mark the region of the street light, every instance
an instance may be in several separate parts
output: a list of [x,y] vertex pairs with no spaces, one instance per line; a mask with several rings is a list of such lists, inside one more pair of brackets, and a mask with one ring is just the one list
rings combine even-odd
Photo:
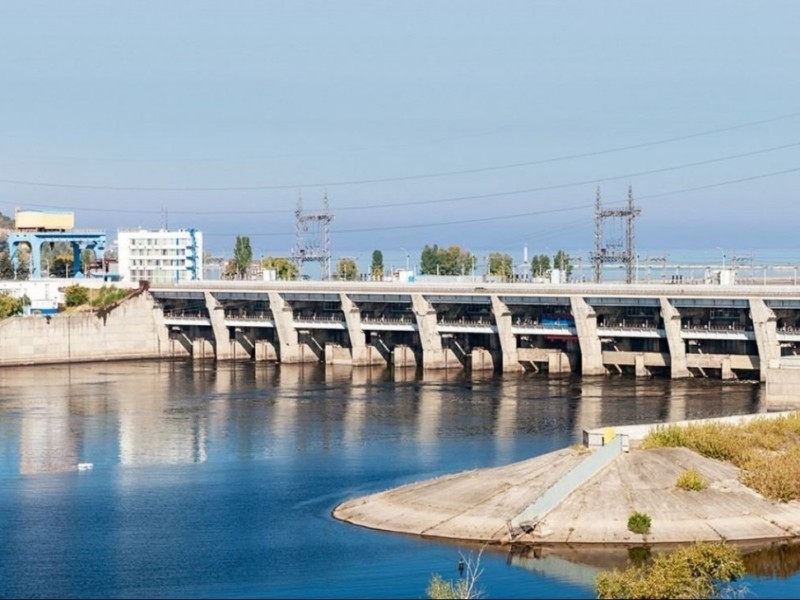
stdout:
[[721,247],[717,247],[717,248],[722,254],[722,268],[724,271],[725,267],[725,252]]
[[409,261],[409,253],[405,248],[401,247],[400,249],[405,253],[406,259],[406,270],[407,272],[410,268]]

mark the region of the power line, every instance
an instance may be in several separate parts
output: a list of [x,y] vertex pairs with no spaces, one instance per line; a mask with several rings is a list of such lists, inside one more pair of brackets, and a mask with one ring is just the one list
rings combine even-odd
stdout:
[[[800,146],[800,141],[787,144],[759,149],[742,153],[665,167],[636,172],[537,187],[435,199],[429,200],[407,201],[378,204],[368,204],[337,207],[337,211],[368,210],[441,204],[549,191],[635,178],[738,159]],[[295,211],[289,209],[259,209],[255,210],[218,210],[212,211],[192,210],[186,211],[170,210],[171,214],[206,215],[222,215],[288,214]],[[158,210],[99,208],[81,208],[85,211],[118,213],[147,214],[163,213],[164,209]],[[33,206],[52,208],[63,208],[65,207],[45,204],[33,204]]]
[[210,192],[233,191],[258,191],[357,185],[406,181],[470,174],[510,169],[592,157],[682,141],[788,119],[798,116],[799,112],[767,119],[658,140],[601,150],[494,166],[402,176],[322,182],[248,186],[186,187],[120,186],[64,183],[9,179],[0,179],[0,183],[15,185],[102,191],[169,192]]
[[[382,227],[371,226],[364,228],[333,230],[336,234],[351,233],[364,233],[368,232],[401,230],[471,224],[537,216],[550,213],[567,212],[592,208],[594,204],[590,203],[574,206],[487,217],[478,217],[474,218],[431,223],[386,226]],[[800,167],[788,169],[719,182],[637,197],[639,201],[674,195],[762,179],[770,177],[783,175],[800,171]],[[270,233],[258,233],[246,234],[254,237],[288,236],[293,234],[282,232],[274,232]],[[224,233],[203,233],[207,236],[229,236],[238,234]]]

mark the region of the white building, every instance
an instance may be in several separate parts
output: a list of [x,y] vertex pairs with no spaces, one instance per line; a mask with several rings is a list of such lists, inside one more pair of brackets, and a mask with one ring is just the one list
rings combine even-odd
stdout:
[[201,280],[203,272],[203,254],[202,233],[193,229],[173,231],[163,230],[137,230],[119,230],[117,240],[117,255],[118,271],[121,282],[130,283],[146,280],[155,283],[170,283],[191,280]]

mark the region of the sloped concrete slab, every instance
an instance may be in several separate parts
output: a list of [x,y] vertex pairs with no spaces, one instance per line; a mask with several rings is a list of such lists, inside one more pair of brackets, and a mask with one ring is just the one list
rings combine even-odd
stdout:
[[[720,540],[737,541],[783,539],[795,536],[800,532],[800,502],[780,503],[769,500],[738,482],[739,470],[730,464],[705,458],[685,448],[667,448],[644,450],[635,448],[619,457],[606,469],[580,486],[544,517],[541,527],[516,539],[516,543],[623,544],[665,544]],[[571,448],[501,467],[474,470],[407,485],[342,503],[332,513],[336,519],[371,528],[433,537],[496,543],[508,543],[507,523],[586,456]],[[677,489],[674,484],[685,469],[697,469],[708,481],[706,489],[694,492]],[[627,530],[628,517],[636,511],[648,514],[652,520],[651,532],[643,537]]]

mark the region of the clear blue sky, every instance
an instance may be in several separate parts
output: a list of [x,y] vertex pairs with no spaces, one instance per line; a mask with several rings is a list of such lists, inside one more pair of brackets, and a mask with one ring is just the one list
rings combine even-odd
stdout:
[[256,254],[287,254],[294,243],[294,211],[300,194],[307,210],[319,210],[326,192],[335,218],[331,228],[333,255],[367,255],[379,248],[387,257],[416,256],[425,244],[458,245],[475,251],[552,252],[557,248],[586,253],[594,246],[594,191],[600,186],[605,208],[621,207],[630,184],[643,212],[636,225],[637,248],[644,252],[680,248],[756,250],[797,247],[800,197],[800,1],[781,1],[435,1],[213,1],[207,0],[3,1],[0,16],[0,212],[12,215],[15,208],[71,210],[79,227],[106,229],[112,238],[118,228],[163,226],[201,229],[211,253],[231,254],[236,234],[249,235]]

